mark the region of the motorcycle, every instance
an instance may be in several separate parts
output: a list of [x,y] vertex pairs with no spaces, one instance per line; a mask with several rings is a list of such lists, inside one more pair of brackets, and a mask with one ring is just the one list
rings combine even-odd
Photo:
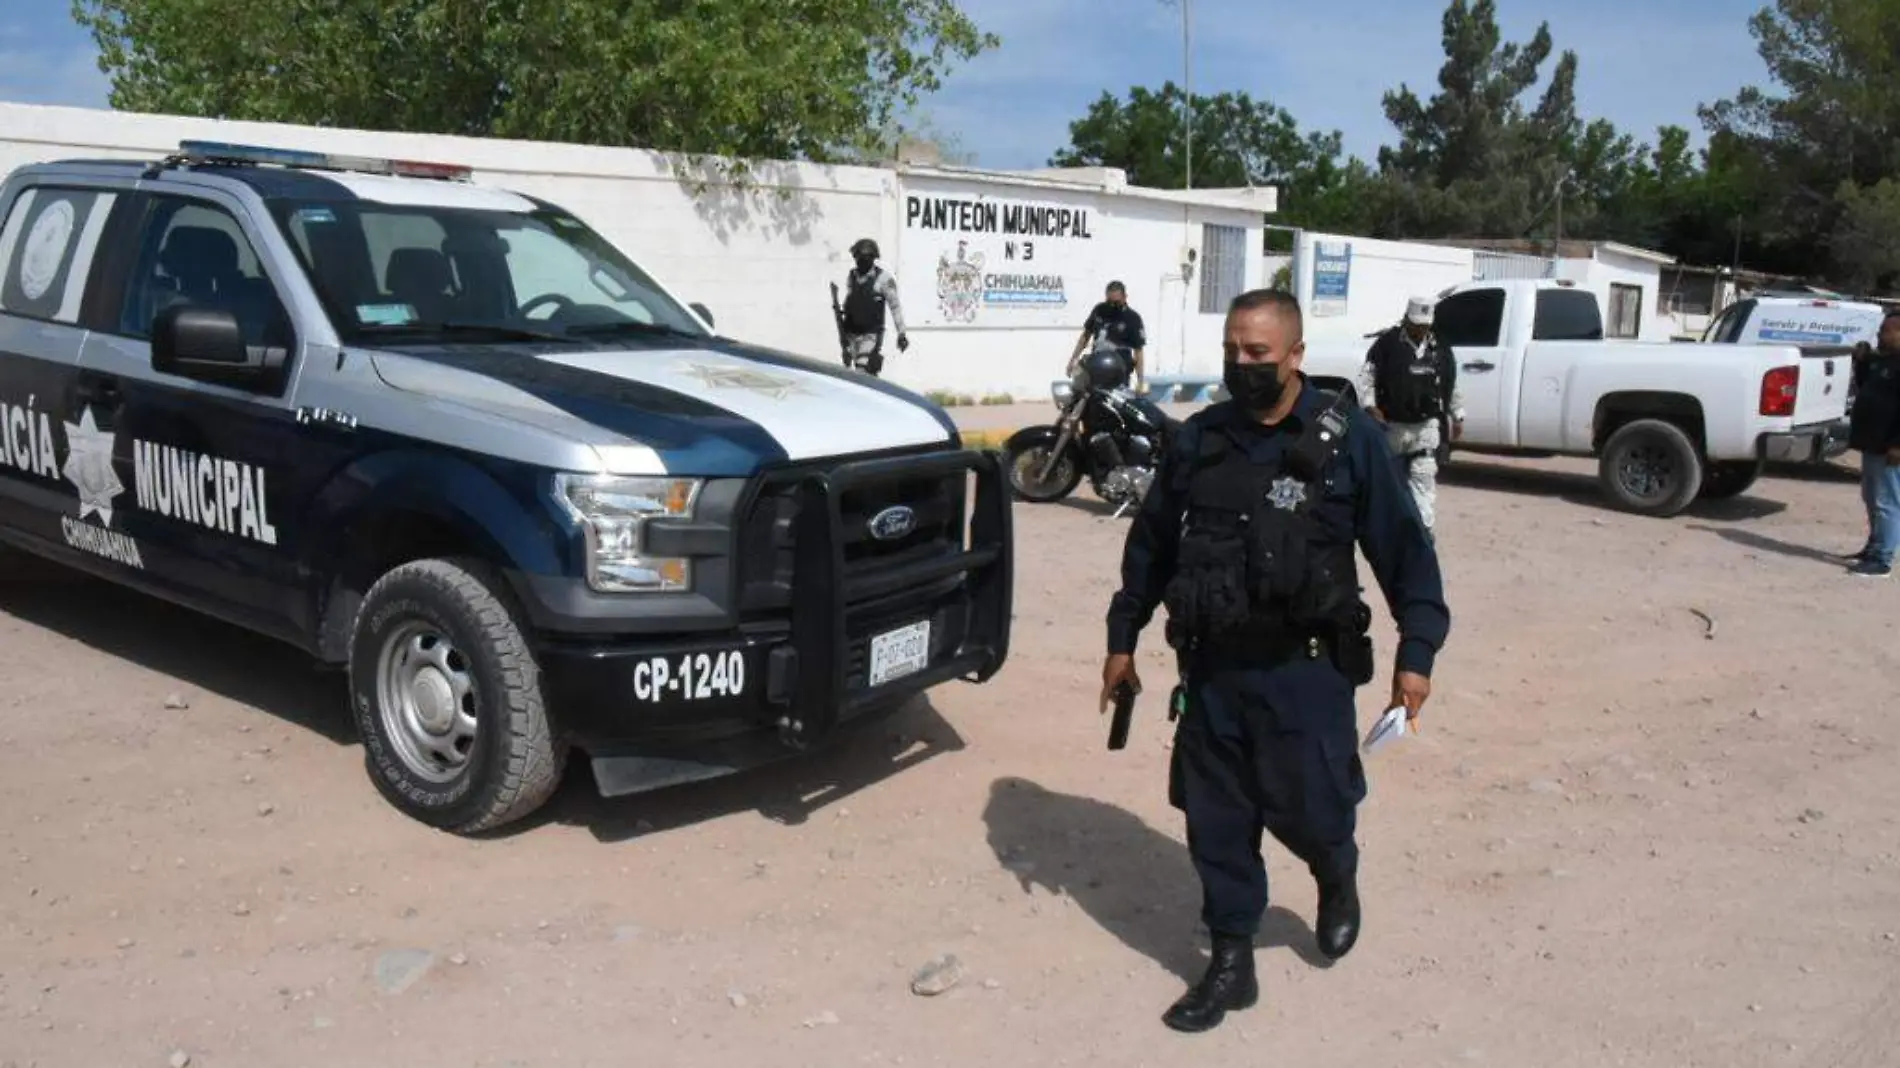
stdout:
[[1178,424],[1154,403],[1127,390],[1128,362],[1120,350],[1099,345],[1081,363],[1068,381],[1054,383],[1051,396],[1060,414],[1054,423],[1023,428],[1010,437],[1003,447],[1012,490],[1019,499],[1043,504],[1068,496],[1086,476],[1098,498],[1116,506],[1117,518],[1145,497]]

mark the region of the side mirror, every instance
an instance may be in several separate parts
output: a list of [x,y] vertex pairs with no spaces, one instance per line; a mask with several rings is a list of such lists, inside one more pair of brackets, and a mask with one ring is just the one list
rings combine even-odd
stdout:
[[699,315],[700,315],[709,326],[713,326],[715,321],[713,315],[705,304],[698,302],[694,302],[689,306]]
[[180,304],[166,308],[155,317],[151,333],[152,367],[159,372],[241,388],[265,384],[281,371],[287,359],[286,349],[246,345],[237,317],[226,309]]

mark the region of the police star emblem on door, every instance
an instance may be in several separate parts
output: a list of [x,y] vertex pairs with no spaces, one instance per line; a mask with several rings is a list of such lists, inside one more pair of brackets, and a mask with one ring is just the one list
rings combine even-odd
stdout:
[[1306,487],[1293,477],[1282,477],[1275,480],[1266,496],[1266,501],[1281,510],[1292,511],[1306,500]]
[[83,411],[79,423],[64,423],[69,452],[62,472],[76,489],[79,502],[79,516],[82,520],[89,514],[97,515],[103,524],[110,526],[114,499],[126,489],[117,476],[112,463],[115,433],[98,429],[92,410],[88,408]]

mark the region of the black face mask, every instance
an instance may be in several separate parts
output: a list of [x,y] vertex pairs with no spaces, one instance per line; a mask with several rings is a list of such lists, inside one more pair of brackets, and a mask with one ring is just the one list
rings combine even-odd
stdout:
[[1223,384],[1234,401],[1244,409],[1255,413],[1269,411],[1282,399],[1286,387],[1279,377],[1278,364],[1229,362],[1224,365]]
[[859,257],[855,261],[860,272],[868,272],[872,267],[875,261],[872,257]]

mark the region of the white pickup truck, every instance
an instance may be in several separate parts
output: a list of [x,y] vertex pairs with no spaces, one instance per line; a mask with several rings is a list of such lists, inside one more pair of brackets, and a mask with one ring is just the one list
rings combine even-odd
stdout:
[[[1793,345],[1712,346],[1605,340],[1601,310],[1595,293],[1561,280],[1471,281],[1440,293],[1434,331],[1451,347],[1465,411],[1464,430],[1457,449],[1504,455],[1599,457],[1599,479],[1610,500],[1625,510],[1655,516],[1676,515],[1697,499],[1738,496],[1755,481],[1767,461],[1804,461],[1820,451],[1829,427],[1845,410],[1849,374],[1845,360],[1808,359]],[[1324,388],[1353,389],[1368,342],[1309,342],[1303,370]]]

